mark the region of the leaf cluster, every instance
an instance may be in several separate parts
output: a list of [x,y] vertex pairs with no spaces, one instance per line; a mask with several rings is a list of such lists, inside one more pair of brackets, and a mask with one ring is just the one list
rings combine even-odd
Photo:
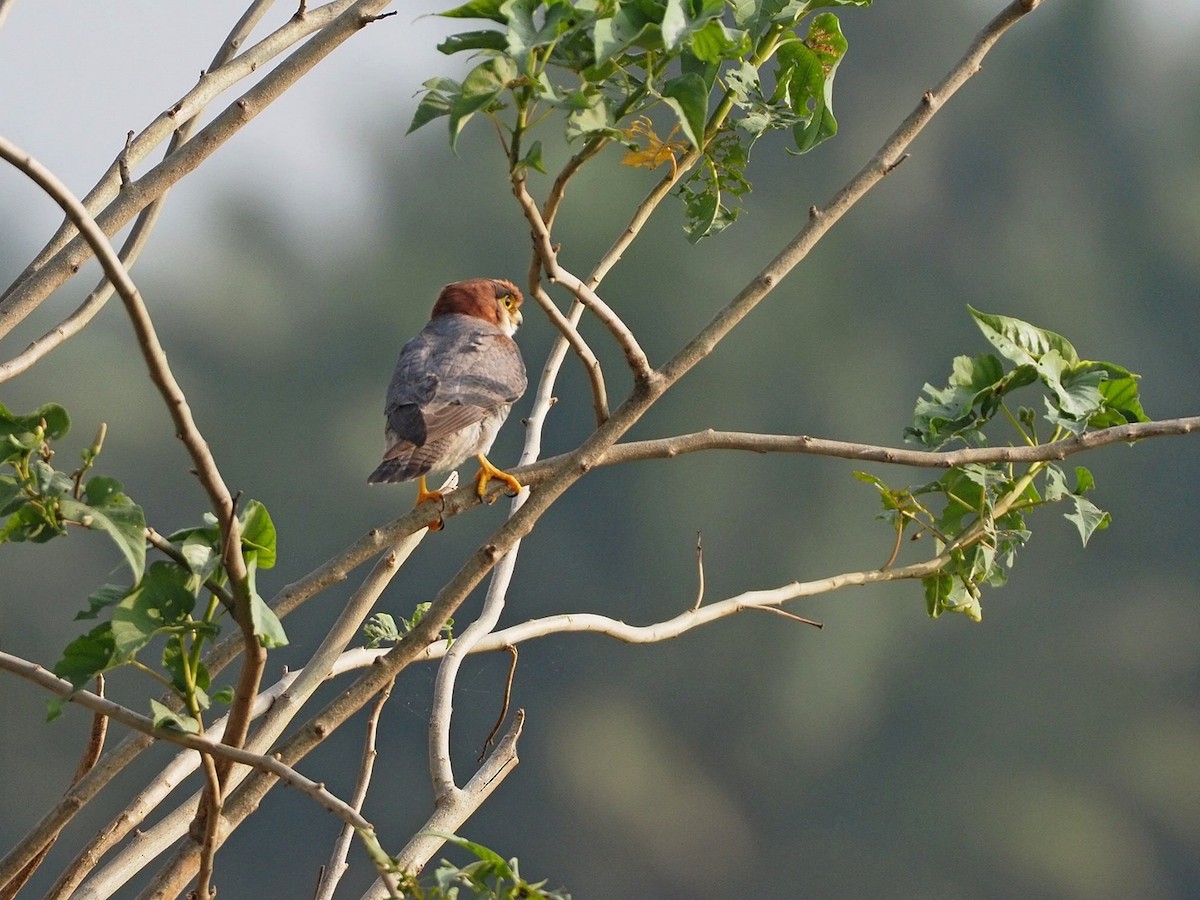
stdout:
[[0,542],[26,542],[43,543],[67,534],[70,526],[106,532],[118,547],[136,578],[140,578],[145,565],[145,518],[142,509],[125,495],[120,482],[100,474],[83,481],[101,451],[105,430],[102,425],[93,444],[83,451],[81,464],[71,474],[54,468],[52,442],[64,438],[70,430],[70,418],[63,406],[49,402],[29,414],[15,414],[0,404],[0,464],[6,472],[0,473]]
[[[540,140],[524,148],[525,133],[554,113],[562,120],[567,141],[618,142],[630,150],[625,164],[654,168],[670,161],[674,176],[681,155],[687,168],[704,161],[681,191],[690,240],[716,233],[736,219],[736,208],[726,203],[750,189],[743,173],[752,143],[769,130],[790,130],[796,152],[805,153],[837,132],[832,93],[836,70],[848,47],[837,16],[820,8],[870,5],[870,0],[473,0],[441,14],[450,18],[483,20],[498,26],[454,34],[438,46],[444,54],[473,52],[477,61],[462,81],[440,76],[427,81],[409,132],[446,116],[452,149],[468,121],[481,114],[495,122],[513,171],[543,168]],[[652,123],[660,113],[681,142],[659,138]]]
[[[1085,430],[1148,420],[1142,408],[1135,374],[1113,363],[1083,360],[1065,337],[1011,317],[989,314],[968,308],[984,336],[1000,355],[957,356],[946,387],[926,386],[914,409],[914,423],[905,431],[907,439],[934,451],[953,446],[978,447],[988,445],[988,430],[998,420],[1015,430],[1021,443],[1031,446],[1052,441],[1082,434]],[[974,464],[953,468],[938,479],[916,488],[893,489],[874,475],[855,473],[880,491],[886,516],[897,530],[897,547],[906,530],[915,538],[929,532],[949,559],[938,572],[923,579],[927,609],[934,618],[946,611],[962,612],[979,621],[981,587],[1004,585],[1018,549],[1030,539],[1028,512],[1046,504],[1064,502],[1070,507],[1064,516],[1075,526],[1085,547],[1094,532],[1107,528],[1111,517],[1084,495],[1096,486],[1092,474],[1084,467],[1075,467],[1073,487],[1061,466],[1043,460],[1021,468],[1006,463]],[[1011,407],[1013,393],[1041,390],[1030,406]]]
[[[152,677],[182,702],[182,712],[151,699],[154,724],[194,733],[200,731],[201,715],[215,702],[230,702],[232,688],[212,692],[211,677],[201,658],[204,647],[220,633],[220,621],[228,611],[221,600],[227,597],[228,576],[222,561],[222,535],[214,517],[209,513],[204,524],[169,534],[170,558],[135,570],[135,577],[130,585],[105,584],[87,598],[88,607],[76,615],[77,620],[107,619],[68,644],[52,671],[78,689],[105,672],[121,666],[132,666]],[[261,502],[249,500],[241,516],[242,554],[248,571],[251,594],[250,614],[255,634],[264,647],[277,647],[288,643],[282,625],[255,587],[256,571],[273,567],[276,560],[276,530],[269,514]],[[164,638],[156,669],[146,663],[143,651],[157,638]],[[64,701],[57,699],[49,701],[49,719],[59,715]],[[142,560],[145,556],[146,528],[143,520],[138,536]]]
[[455,835],[445,834],[440,836],[473,854],[477,859],[461,867],[443,859],[428,883],[424,884],[412,879],[403,886],[405,896],[418,900],[458,900],[465,897],[488,898],[498,900],[570,900],[570,894],[560,889],[552,891],[544,889],[545,881],[530,884],[520,876],[517,859],[506,860],[494,851],[480,844]]
[[[363,625],[363,634],[369,648],[376,648],[385,643],[394,643],[400,640],[417,626],[432,605],[429,601],[417,604],[410,618],[401,618],[399,625],[393,616],[383,612],[373,614]],[[453,630],[454,620],[452,616],[446,620],[439,632],[450,644],[453,640]]]

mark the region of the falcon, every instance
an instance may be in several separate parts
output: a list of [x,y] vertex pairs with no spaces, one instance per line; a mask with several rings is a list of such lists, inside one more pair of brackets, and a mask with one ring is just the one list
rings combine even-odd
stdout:
[[[522,486],[516,478],[495,467],[485,456],[515,401],[523,395],[528,383],[523,359],[513,336],[521,323],[522,293],[510,280],[478,278],[445,285],[435,302],[429,323],[402,348],[386,395],[385,449],[382,462],[367,479],[369,483],[400,482],[418,478],[417,506],[428,500],[441,500],[441,492],[427,489],[426,474],[451,471],[474,454],[482,466],[475,478],[477,495],[484,497],[490,479],[501,480],[518,493]],[[438,531],[442,526],[440,518],[429,527]]]

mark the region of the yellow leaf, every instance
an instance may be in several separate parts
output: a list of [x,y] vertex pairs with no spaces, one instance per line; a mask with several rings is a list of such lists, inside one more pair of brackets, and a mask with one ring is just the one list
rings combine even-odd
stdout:
[[621,161],[622,165],[651,169],[652,170],[669,163],[674,173],[676,165],[676,154],[685,152],[688,147],[686,141],[672,140],[680,131],[678,124],[673,128],[666,140],[659,138],[653,129],[653,123],[644,116],[634,120],[625,132],[626,138],[631,142],[645,141],[646,146],[640,149],[628,150]]

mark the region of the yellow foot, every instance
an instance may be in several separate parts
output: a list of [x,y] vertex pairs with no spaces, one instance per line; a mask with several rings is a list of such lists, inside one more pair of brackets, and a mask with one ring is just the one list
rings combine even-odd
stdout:
[[[425,476],[421,475],[419,479],[418,484],[418,491],[414,507],[419,506],[423,503],[430,500],[436,500],[439,504],[439,510],[444,503],[442,492],[435,490],[431,491],[427,489]],[[442,517],[439,512],[438,517],[426,527],[431,531],[438,531],[443,529],[444,525]]]
[[476,454],[481,467],[476,476],[476,493],[483,500],[487,491],[488,482],[493,479],[501,480],[507,484],[512,490],[511,496],[516,496],[522,489],[520,482],[513,476],[497,468],[487,460],[483,454]]

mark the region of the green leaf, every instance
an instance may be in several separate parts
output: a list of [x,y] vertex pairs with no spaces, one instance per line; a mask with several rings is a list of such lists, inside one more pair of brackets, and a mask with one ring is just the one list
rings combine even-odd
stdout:
[[35,449],[32,443],[35,439],[39,446],[44,440],[57,440],[66,436],[70,428],[70,419],[66,411],[60,404],[48,403],[27,414],[15,414],[0,403],[0,444],[8,444],[10,438],[28,449]]
[[999,393],[1012,387],[1004,381],[1003,365],[991,354],[975,357],[959,356],[955,358],[947,388],[937,388],[927,383],[922,390],[929,396],[919,398],[914,409],[914,424],[905,430],[906,438],[914,439],[931,449],[939,449],[956,438],[969,445],[982,445],[986,442],[980,429],[999,407]]
[[567,118],[567,139],[571,140],[599,133],[611,131],[611,118],[606,99],[600,91],[577,92],[568,96],[563,103],[572,109]]
[[663,98],[674,111],[685,134],[693,147],[701,148],[708,112],[708,101],[709,93],[703,78],[695,73],[688,73],[667,81],[662,90]]
[[494,30],[479,30],[451,35],[437,45],[437,50],[446,55],[451,55],[461,52],[481,49],[503,51],[508,49],[508,43],[505,33]]
[[419,103],[406,134],[410,134],[436,118],[449,115],[455,98],[461,93],[462,87],[459,82],[448,78],[434,78],[424,83],[425,95]]
[[927,610],[931,618],[937,618],[944,612],[956,612],[964,614],[977,624],[982,618],[981,607],[976,593],[969,592],[960,578],[943,572],[921,579],[924,586]]
[[[501,6],[501,11],[506,17],[508,27],[505,46],[497,49],[506,49],[508,54],[517,62],[520,69],[530,76],[535,74],[534,67],[530,65],[533,51],[555,44],[573,22],[577,15],[572,5],[564,0],[551,0],[543,4],[543,0],[506,0]],[[544,5],[545,9],[539,21],[535,21],[535,12]]]
[[372,615],[363,626],[363,634],[369,648],[376,648],[382,643],[393,643],[400,640],[402,636],[393,617],[389,614],[380,612]]
[[167,707],[157,700],[150,699],[154,727],[173,730],[185,733],[196,734],[200,732],[200,724],[194,717],[174,711]]
[[186,625],[195,605],[196,597],[188,587],[191,573],[173,562],[159,561],[149,567],[139,585],[113,607],[111,627],[116,650],[121,659],[129,659],[158,633]]
[[517,74],[512,61],[503,56],[493,56],[476,66],[464,79],[459,93],[452,98],[449,112],[451,150],[455,149],[458,137],[467,121],[477,112],[493,108],[498,104],[500,96]]
[[1096,531],[1106,529],[1111,522],[1110,514],[1098,508],[1089,500],[1077,494],[1073,494],[1069,495],[1074,505],[1073,511],[1067,513],[1063,516],[1075,525],[1080,535],[1083,546],[1087,545],[1089,539]]
[[1090,365],[1104,368],[1109,377],[1098,385],[1103,401],[1102,410],[1094,415],[1089,421],[1089,425],[1096,428],[1150,421],[1141,405],[1137,383],[1138,376],[1118,369],[1111,364],[1097,362]]
[[969,311],[987,340],[1007,359],[1018,364],[1037,364],[1045,354],[1055,350],[1064,362],[1071,365],[1078,364],[1080,360],[1075,348],[1061,335],[1032,325],[1022,320],[1002,315],[986,314],[968,305]]
[[734,30],[727,28],[720,20],[712,19],[691,34],[686,44],[696,58],[704,63],[715,64],[728,59],[737,60],[750,50],[751,42],[748,33],[742,30]]
[[250,615],[253,632],[264,648],[277,648],[288,645],[288,639],[279,618],[257,591],[256,578],[257,562],[252,554],[247,560],[248,584],[250,591]]
[[[162,657],[163,668],[172,675],[172,684],[181,695],[186,696],[189,690],[188,679],[188,668],[191,662],[187,659],[188,651],[183,642],[181,634],[171,636],[164,647]],[[210,675],[206,666],[200,661],[192,674],[200,709],[209,708],[209,699],[205,693],[210,685]]]
[[471,0],[453,9],[436,14],[442,17],[451,18],[480,19],[488,19],[505,25],[508,19],[500,11],[504,0]]
[[52,670],[55,675],[68,681],[77,689],[90,681],[100,674],[126,661],[117,651],[110,624],[104,623],[93,628],[90,632],[75,639],[64,649],[62,658],[55,664]]
[[85,488],[86,503],[64,496],[59,502],[64,519],[75,522],[87,528],[106,532],[117,545],[131,568],[135,582],[142,577],[146,558],[145,518],[142,509],[123,493],[120,482],[104,476],[95,476],[88,481]]
[[1082,466],[1075,467],[1076,481],[1076,486],[1074,493],[1081,496],[1095,488],[1095,481],[1091,471]]
[[42,506],[33,502],[24,502],[9,517],[0,530],[0,543],[29,541],[35,543],[44,543],[66,532],[53,516]]
[[6,516],[15,511],[26,502],[25,492],[21,484],[11,476],[0,475],[0,516]]
[[258,568],[269,569],[275,565],[277,556],[277,533],[272,520],[266,508],[259,500],[249,500],[240,519],[243,553],[255,552]]
[[533,169],[546,175],[546,170],[544,166],[542,157],[543,149],[541,141],[534,141],[530,146],[522,158],[518,162],[517,167],[523,169]]
[[849,47],[840,29],[840,24],[834,14],[826,13],[814,18],[804,41],[789,41],[781,45],[776,55],[778,66],[774,100],[785,104],[797,118],[793,133],[797,151],[803,153],[837,133],[837,123],[833,113],[832,92],[837,67]]
[[624,4],[614,16],[597,19],[593,32],[596,64],[604,64],[634,44],[643,49],[659,50],[663,48],[662,32],[659,22],[649,17],[634,4]]
[[105,609],[118,603],[126,596],[130,589],[126,587],[106,584],[94,592],[87,598],[89,606],[87,610],[77,613],[75,617],[76,621],[97,618],[101,610]]

